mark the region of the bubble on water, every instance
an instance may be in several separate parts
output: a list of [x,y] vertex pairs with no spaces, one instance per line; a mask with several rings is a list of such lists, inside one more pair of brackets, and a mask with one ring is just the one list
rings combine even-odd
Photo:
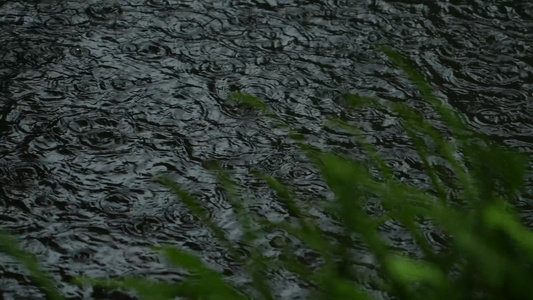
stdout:
[[90,55],[90,51],[88,49],[77,46],[70,48],[70,52],[73,56],[80,57],[87,57]]

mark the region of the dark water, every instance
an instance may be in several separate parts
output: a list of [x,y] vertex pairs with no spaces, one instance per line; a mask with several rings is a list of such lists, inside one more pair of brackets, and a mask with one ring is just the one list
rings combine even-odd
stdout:
[[[359,157],[361,153],[352,137],[320,127],[327,117],[342,116],[363,129],[405,180],[424,186],[428,179],[414,171],[421,166],[398,123],[390,113],[376,110],[348,114],[339,95],[348,92],[396,101],[407,101],[424,109],[414,88],[374,46],[377,42],[393,46],[405,52],[430,79],[439,97],[464,113],[473,128],[529,153],[533,152],[533,48],[533,4],[528,1],[443,1],[299,1],[295,0],[191,1],[154,0],[144,1],[0,1],[0,224],[20,236],[24,248],[36,254],[52,273],[64,295],[78,299],[119,299],[96,289],[69,284],[73,276],[105,277],[145,275],[155,279],[179,280],[184,273],[169,268],[148,246],[166,242],[195,252],[238,283],[247,283],[230,259],[199,222],[165,189],[153,182],[154,176],[166,173],[194,193],[209,207],[215,220],[237,241],[239,233],[228,205],[213,175],[201,165],[213,159],[233,168],[239,182],[247,186],[249,210],[272,220],[282,220],[287,214],[264,185],[246,173],[257,169],[297,186],[304,199],[328,196],[326,188],[306,159],[287,138],[287,132],[273,128],[272,123],[225,101],[229,92],[238,90],[262,97],[273,110],[309,135],[310,142],[320,148]],[[23,270],[8,257],[0,256],[0,291],[5,299],[42,299],[42,293],[30,283]],[[280,295],[288,300],[306,296],[306,290],[287,274],[276,274],[274,284]],[[394,223],[385,229],[392,242],[408,251],[416,247]],[[280,254],[273,243],[282,233],[272,232],[261,241],[268,257]],[[523,216],[533,224],[533,206],[523,198]],[[427,235],[436,246],[440,243],[436,234]],[[361,254],[361,260],[371,262],[370,255]],[[436,115],[427,111],[427,119],[434,120]]]

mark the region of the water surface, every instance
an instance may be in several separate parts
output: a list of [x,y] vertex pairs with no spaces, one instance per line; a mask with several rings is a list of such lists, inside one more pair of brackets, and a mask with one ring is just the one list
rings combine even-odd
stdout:
[[[358,158],[363,154],[354,139],[342,132],[322,129],[324,119],[335,116],[343,117],[364,130],[404,181],[424,186],[429,180],[416,169],[422,168],[405,134],[392,113],[373,109],[358,113],[347,112],[341,94],[352,93],[408,103],[424,111],[426,118],[438,124],[438,119],[425,105],[408,79],[374,48],[376,44],[387,44],[403,51],[429,79],[439,97],[462,112],[471,127],[530,154],[533,150],[532,94],[533,90],[533,4],[526,1],[370,1],[225,0],[71,1],[46,0],[42,1],[0,1],[0,217],[2,225],[20,237],[24,248],[36,254],[58,282],[62,294],[77,299],[119,299],[119,295],[68,283],[75,276],[107,277],[144,275],[156,279],[178,281],[185,273],[169,268],[148,246],[167,243],[193,251],[241,285],[248,280],[206,230],[172,194],[152,181],[156,175],[166,174],[197,195],[234,240],[239,239],[230,207],[211,173],[202,166],[215,159],[232,168],[239,182],[247,186],[247,205],[255,214],[274,220],[283,220],[288,214],[262,182],[247,174],[251,170],[263,171],[297,187],[301,198],[310,202],[330,195],[314,168],[283,132],[258,114],[228,103],[227,95],[234,90],[261,96],[272,110],[306,133],[313,146]],[[41,292],[31,284],[24,271],[8,257],[0,256],[0,292],[4,299],[43,299]],[[286,299],[304,298],[308,290],[287,274],[274,275],[275,290]],[[395,223],[383,228],[393,244],[416,253],[414,244]],[[271,232],[261,240],[267,256],[279,255],[276,242],[284,233]],[[531,201],[522,199],[522,212],[526,220],[533,220]],[[428,239],[438,247],[439,235],[428,230]],[[372,258],[362,250],[360,259],[372,266]],[[302,259],[313,259],[301,252]]]

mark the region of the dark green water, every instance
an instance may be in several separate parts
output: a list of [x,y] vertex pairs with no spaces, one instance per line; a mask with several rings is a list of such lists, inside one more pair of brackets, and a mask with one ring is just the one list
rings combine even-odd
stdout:
[[[527,1],[367,1],[299,1],[295,0],[191,1],[154,0],[148,1],[0,1],[0,224],[20,237],[24,248],[36,254],[58,282],[62,294],[77,299],[120,299],[101,291],[74,286],[68,282],[77,275],[98,277],[145,275],[155,279],[178,280],[184,275],[168,267],[148,246],[165,242],[194,251],[217,268],[233,274],[229,279],[244,282],[231,260],[198,221],[166,190],[152,182],[155,175],[167,174],[200,197],[211,210],[213,218],[238,240],[229,206],[213,175],[201,165],[213,159],[233,168],[239,182],[247,186],[247,204],[253,212],[273,220],[282,220],[287,214],[265,185],[246,174],[251,170],[263,171],[295,186],[305,200],[329,196],[325,185],[284,131],[276,129],[257,114],[226,103],[228,92],[240,91],[261,97],[273,110],[306,133],[314,146],[359,158],[362,153],[353,139],[340,132],[322,129],[321,123],[328,117],[339,116],[359,126],[380,149],[403,180],[423,187],[429,180],[418,171],[421,163],[392,113],[371,109],[358,113],[347,113],[341,95],[350,92],[395,101],[406,101],[424,110],[423,102],[407,79],[373,46],[380,43],[401,49],[428,78],[440,98],[463,112],[470,126],[522,151],[533,153],[533,4]],[[10,258],[0,255],[0,296],[4,299],[40,299],[44,297]],[[276,290],[286,299],[304,298],[307,290],[285,274],[276,274]],[[393,244],[413,252],[412,241],[393,223],[385,231]],[[274,243],[282,233],[265,233],[264,255],[273,256],[280,254]],[[533,226],[533,207],[530,199],[523,198],[521,212],[528,225]],[[429,232],[427,238],[438,247],[438,233]],[[361,260],[372,266],[371,256],[361,252]],[[426,117],[437,122],[435,114],[427,111]],[[531,195],[532,187],[530,179],[527,194]]]

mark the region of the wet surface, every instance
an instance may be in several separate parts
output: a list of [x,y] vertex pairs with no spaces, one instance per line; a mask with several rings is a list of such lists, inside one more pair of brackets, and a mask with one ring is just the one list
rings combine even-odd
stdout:
[[[261,97],[274,111],[307,134],[313,146],[360,158],[361,152],[354,140],[342,132],[322,129],[324,119],[339,115],[363,129],[404,179],[424,186],[428,178],[411,171],[421,167],[407,138],[390,112],[369,109],[362,113],[347,113],[340,96],[348,92],[395,101],[406,101],[424,110],[414,86],[373,46],[379,43],[393,46],[405,52],[428,77],[439,97],[464,113],[470,126],[530,154],[533,150],[533,48],[533,4],[526,1],[381,1],[300,1],[292,0],[238,1],[183,1],[161,0],[135,1],[0,1],[0,217],[2,225],[20,237],[24,248],[34,253],[53,274],[63,294],[75,298],[94,299],[117,298],[102,291],[70,284],[72,276],[102,277],[144,275],[163,280],[179,280],[183,274],[169,268],[148,246],[167,243],[194,251],[240,284],[247,282],[198,220],[164,188],[154,183],[155,175],[166,174],[194,193],[210,208],[213,219],[231,232],[234,221],[228,204],[213,175],[202,166],[205,161],[218,160],[233,169],[238,181],[248,187],[247,205],[254,214],[281,221],[287,213],[263,184],[248,174],[250,170],[263,171],[295,186],[304,200],[327,196],[326,188],[314,169],[283,132],[256,113],[231,105],[226,98],[231,91],[241,91]],[[22,269],[9,258],[0,255],[0,289],[5,299],[42,298],[40,291],[32,285]],[[306,290],[285,274],[276,274],[274,282],[277,292],[287,298],[305,297]],[[263,242],[266,255],[275,257],[290,239],[282,233],[266,233]],[[394,245],[410,251],[413,242],[392,222],[383,228]],[[444,239],[435,231],[426,236],[437,247],[441,247]],[[299,257],[310,265],[316,264],[316,257],[302,250]],[[524,198],[525,219],[529,219],[530,203]],[[428,112],[426,118],[437,122],[435,114]],[[363,251],[361,261],[371,260]]]

